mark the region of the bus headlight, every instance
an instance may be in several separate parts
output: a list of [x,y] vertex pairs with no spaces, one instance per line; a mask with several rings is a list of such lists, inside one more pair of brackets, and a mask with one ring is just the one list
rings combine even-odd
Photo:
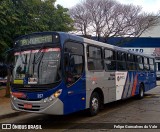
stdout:
[[62,92],[62,89],[60,89],[53,94],[55,98],[58,98]]
[[56,98],[57,98],[61,95],[62,91],[62,89],[57,90],[52,96],[51,94],[51,96],[44,99],[42,100],[46,103],[47,102],[49,102],[55,99]]

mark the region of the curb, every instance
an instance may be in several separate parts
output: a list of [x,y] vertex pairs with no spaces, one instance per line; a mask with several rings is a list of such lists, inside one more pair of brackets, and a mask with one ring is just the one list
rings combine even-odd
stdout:
[[3,115],[0,115],[0,120],[3,120],[4,119],[13,117],[27,114],[26,112],[16,112],[7,114]]

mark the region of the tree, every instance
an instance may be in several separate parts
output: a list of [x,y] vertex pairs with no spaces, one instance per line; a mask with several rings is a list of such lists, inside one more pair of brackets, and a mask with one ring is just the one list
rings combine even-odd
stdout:
[[[68,14],[68,9],[64,8],[60,5],[55,6],[55,0],[7,0],[1,0],[0,3],[0,32],[0,61],[8,60],[8,75],[10,75],[10,70],[9,66],[13,60],[13,54],[11,55],[5,55],[5,51],[9,49],[9,48],[13,48],[14,40],[17,37],[34,32],[47,31],[63,31],[67,32],[73,30],[73,21]],[[9,83],[7,86],[7,93],[5,94],[9,94]]]
[[[88,30],[92,31],[92,34],[96,34],[97,37],[100,38],[100,36],[105,37],[106,41],[111,37],[138,37],[145,31],[150,29],[158,24],[159,24],[159,13],[155,14],[142,12],[142,8],[140,6],[128,5],[121,4],[114,0],[85,0],[80,3],[82,10],[77,11],[79,12],[73,11],[76,10],[79,6],[79,4],[74,7],[70,10],[70,14],[76,24],[74,25],[77,30],[80,27],[84,27],[85,25],[78,19],[83,20],[86,18],[82,15],[84,9],[86,13],[85,16],[89,16],[87,21],[89,21],[90,22],[86,29],[84,30]],[[83,29],[82,34],[84,31]]]
[[[34,32],[45,31],[63,31],[67,32],[73,30],[73,22],[69,15],[67,14],[68,10],[67,8],[63,8],[61,5],[54,6],[55,0],[43,0],[45,1],[37,0],[1,0],[0,3],[0,31],[0,53],[3,53],[6,49],[14,47],[13,46],[13,42],[16,37]],[[2,62],[4,54],[0,54],[0,59]]]
[[[10,47],[11,46],[10,42],[11,44],[11,40],[12,38],[10,36],[13,27],[12,26],[14,25],[16,20],[17,20],[16,14],[13,12],[12,11],[12,5],[9,1],[9,0],[6,1],[2,0],[0,4],[0,29],[1,29],[0,32],[0,54],[1,52],[0,57],[0,61],[4,61],[4,51]],[[10,25],[11,27],[9,27]]]
[[80,31],[83,35],[87,36],[88,32],[87,29],[88,29],[91,22],[90,15],[88,12],[87,8],[84,8],[86,7],[82,5],[84,4],[77,4],[75,7],[70,9],[69,12],[69,13],[74,20],[74,26],[75,26],[77,31]]

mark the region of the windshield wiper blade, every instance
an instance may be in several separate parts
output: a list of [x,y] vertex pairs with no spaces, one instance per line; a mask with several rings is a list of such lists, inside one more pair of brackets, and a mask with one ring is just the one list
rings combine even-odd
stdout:
[[[43,57],[43,55],[45,53],[41,52],[44,47],[44,44],[43,44],[37,53],[34,58],[32,64],[37,64],[41,59]],[[41,54],[40,53],[41,53]],[[40,55],[39,55],[40,54]]]
[[24,61],[22,55],[21,51],[22,52],[21,47],[19,47],[19,48],[20,52],[20,57],[23,64],[27,64],[28,63]]

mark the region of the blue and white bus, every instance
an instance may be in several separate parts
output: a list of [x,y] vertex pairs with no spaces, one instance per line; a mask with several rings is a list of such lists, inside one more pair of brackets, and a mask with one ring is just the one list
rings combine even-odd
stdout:
[[62,115],[86,109],[89,109],[90,115],[95,115],[99,112],[100,108],[103,104],[131,97],[136,95],[140,98],[143,98],[145,92],[155,87],[156,85],[156,77],[154,65],[154,58],[127,50],[122,48],[88,39],[61,32],[41,32],[39,33],[35,33],[23,36],[19,38],[15,41],[15,46],[14,50],[15,62],[13,73],[13,80],[11,90],[11,105],[14,110],[47,114]]

